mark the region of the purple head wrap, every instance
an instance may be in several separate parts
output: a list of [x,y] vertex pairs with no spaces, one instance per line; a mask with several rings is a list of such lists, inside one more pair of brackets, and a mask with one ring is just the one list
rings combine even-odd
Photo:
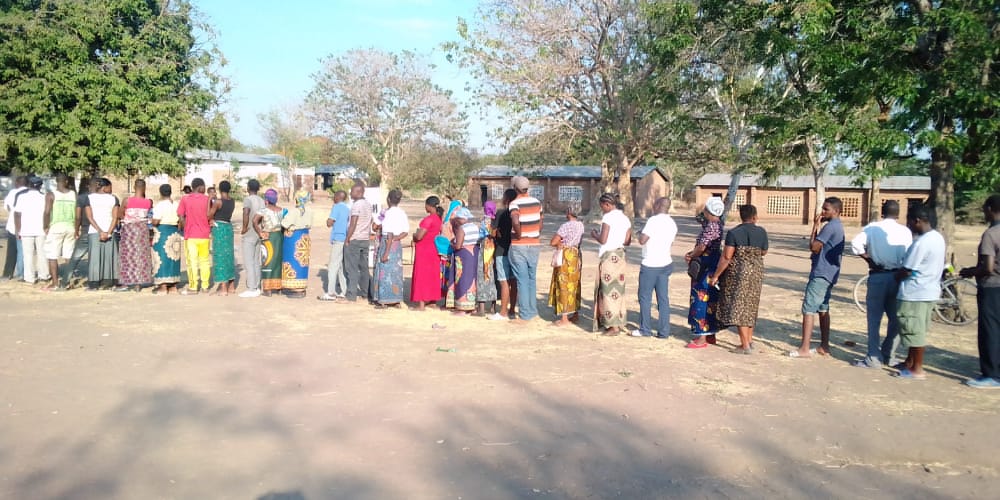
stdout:
[[485,217],[491,219],[495,218],[497,209],[496,203],[491,200],[485,202],[484,207],[484,213]]
[[276,204],[278,200],[278,192],[273,189],[268,189],[265,193],[264,197],[265,201],[271,204]]

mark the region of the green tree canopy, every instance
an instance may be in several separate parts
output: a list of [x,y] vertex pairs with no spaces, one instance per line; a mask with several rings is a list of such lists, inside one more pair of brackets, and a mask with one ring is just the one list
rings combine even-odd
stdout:
[[216,72],[223,58],[208,40],[211,30],[197,22],[191,4],[185,0],[0,0],[0,160],[6,168],[39,172],[95,172],[122,173],[133,169],[148,173],[176,173],[184,171],[183,153],[195,148],[214,147],[228,136],[228,129],[217,108],[227,83]]

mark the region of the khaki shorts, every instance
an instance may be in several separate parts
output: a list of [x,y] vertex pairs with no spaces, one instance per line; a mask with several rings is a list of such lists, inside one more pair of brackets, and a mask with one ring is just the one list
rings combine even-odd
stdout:
[[924,347],[927,342],[927,335],[933,309],[936,303],[929,301],[910,301],[898,300],[897,313],[899,325],[899,333],[902,346],[906,348],[913,347]]
[[76,240],[74,231],[59,232],[49,231],[45,239],[44,246],[44,252],[47,259],[52,260],[57,260],[60,258],[67,259],[71,259],[75,246]]

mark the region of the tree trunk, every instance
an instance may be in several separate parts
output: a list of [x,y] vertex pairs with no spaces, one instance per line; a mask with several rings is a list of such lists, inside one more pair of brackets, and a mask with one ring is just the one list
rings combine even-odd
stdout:
[[724,212],[720,218],[723,225],[725,225],[727,217],[731,209],[735,199],[742,176],[742,169],[738,166],[732,173],[726,196],[724,200]]
[[826,197],[825,188],[825,177],[823,169],[814,167],[813,172],[815,184],[815,191],[816,195],[814,215],[819,215],[822,210],[822,204]]
[[[807,156],[814,176],[815,192],[816,197],[813,216],[821,214],[823,201],[826,197],[825,186],[826,161],[821,162],[818,157],[812,137],[806,138],[806,146]],[[806,220],[808,225],[813,220]]]
[[617,164],[609,160],[604,159],[601,165],[601,179],[599,187],[599,192],[593,194],[593,200],[591,204],[591,208],[588,215],[588,219],[592,222],[599,221],[603,215],[600,209],[599,202],[600,196],[605,193],[613,193],[617,191],[617,186],[615,182],[615,178],[618,170]]
[[942,146],[932,149],[930,170],[931,182],[931,191],[927,201],[928,205],[932,208],[932,226],[944,236],[947,246],[947,255],[951,254],[955,223],[954,204],[954,157]]
[[621,210],[631,218],[636,217],[634,202],[632,195],[630,170],[632,162],[628,158],[623,155],[619,160],[618,179],[616,190],[619,196],[619,200],[624,206]]
[[869,209],[868,220],[864,223],[869,223],[880,220],[881,212],[881,203],[882,205],[880,190],[882,165],[884,165],[884,160],[876,160],[876,173],[872,175],[871,186],[869,197]]

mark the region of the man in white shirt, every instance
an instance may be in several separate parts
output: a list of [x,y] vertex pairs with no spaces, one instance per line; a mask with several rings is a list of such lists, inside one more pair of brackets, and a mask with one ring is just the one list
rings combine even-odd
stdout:
[[31,177],[28,182],[28,190],[19,195],[14,206],[15,232],[22,245],[24,269],[24,281],[33,285],[39,278],[44,281],[50,280],[47,260],[45,259],[44,246],[46,233],[44,226],[45,196],[40,192],[43,182],[40,177]]
[[928,329],[933,309],[941,294],[940,283],[945,264],[946,244],[942,235],[930,226],[930,208],[925,205],[918,205],[910,208],[907,217],[907,224],[916,237],[908,250],[903,262],[901,270],[897,272],[896,277],[900,281],[897,312],[902,346],[908,348],[908,356],[899,369],[898,377],[908,379],[925,379],[926,375],[922,367]]
[[[895,273],[901,269],[905,255],[912,242],[912,231],[897,221],[899,214],[899,203],[893,200],[887,200],[882,207],[882,220],[868,224],[851,242],[852,252],[866,261],[870,268],[866,297],[868,345],[866,358],[855,361],[855,366],[866,368],[881,368],[883,363],[895,364],[895,351],[898,345],[897,295],[899,285],[895,278]],[[888,318],[886,339],[880,344],[880,328],[883,315]]]
[[642,258],[639,275],[638,292],[638,299],[640,310],[640,324],[638,329],[631,332],[632,337],[652,336],[651,310],[653,293],[655,291],[658,311],[657,338],[666,339],[670,334],[669,278],[674,269],[671,256],[671,248],[678,231],[676,223],[668,214],[671,204],[670,198],[663,197],[656,200],[653,207],[654,215],[648,219],[639,236],[639,241],[642,246]]
[[14,206],[16,198],[26,190],[27,176],[20,176],[15,179],[14,188],[10,190],[4,199],[4,207],[8,215],[7,222],[5,228],[7,234],[6,257],[2,277],[6,280],[23,278],[23,255],[21,242],[16,236],[14,217]]

